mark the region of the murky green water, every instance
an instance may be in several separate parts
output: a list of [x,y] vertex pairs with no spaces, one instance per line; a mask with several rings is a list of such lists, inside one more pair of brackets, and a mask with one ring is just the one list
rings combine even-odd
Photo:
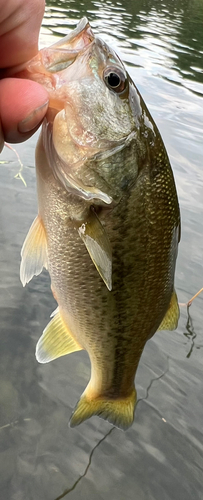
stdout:
[[[0,497],[5,500],[53,500],[63,498],[90,500],[100,499],[111,500],[202,500],[203,454],[203,332],[202,325],[203,295],[195,300],[188,316],[186,308],[182,307],[178,329],[174,332],[159,332],[147,343],[136,377],[136,385],[140,401],[137,406],[134,424],[126,433],[113,428],[107,423],[95,417],[75,429],[69,429],[68,422],[72,410],[89,378],[89,358],[83,351],[57,360],[46,366],[37,364],[34,353],[36,343],[55,305],[50,289],[49,279],[46,273],[35,279],[23,290],[19,280],[20,248],[37,210],[35,187],[34,152],[37,136],[16,147],[25,166],[24,173],[28,188],[13,177],[19,169],[13,154],[5,148],[0,160],[11,160],[9,164],[1,164],[0,193],[0,267],[1,279],[0,310],[1,324],[0,347]],[[182,234],[176,276],[176,287],[180,302],[185,302],[203,286],[203,38],[203,0],[159,0],[83,1],[48,1],[40,39],[41,46],[48,45],[68,31],[83,15],[87,15],[95,31],[117,50],[126,63],[129,71],[145,100],[162,134],[172,163],[178,191],[182,217]]]

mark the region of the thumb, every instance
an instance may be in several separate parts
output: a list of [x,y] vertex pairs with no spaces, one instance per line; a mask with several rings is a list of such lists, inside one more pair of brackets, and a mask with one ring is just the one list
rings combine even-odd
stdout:
[[14,78],[6,78],[0,81],[0,117],[2,132],[0,132],[0,146],[3,139],[8,142],[15,143],[24,141],[30,137],[37,129],[41,123],[47,111],[49,98],[46,89],[36,82]]

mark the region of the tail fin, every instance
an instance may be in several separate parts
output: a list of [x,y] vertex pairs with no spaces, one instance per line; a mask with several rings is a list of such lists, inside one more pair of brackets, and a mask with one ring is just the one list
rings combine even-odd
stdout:
[[132,391],[131,395],[126,398],[120,399],[106,399],[98,398],[90,400],[85,393],[81,397],[71,417],[70,422],[70,426],[74,427],[93,416],[96,415],[108,421],[115,426],[120,428],[125,431],[127,429],[132,425],[134,417],[134,412],[136,401],[136,392],[135,387]]

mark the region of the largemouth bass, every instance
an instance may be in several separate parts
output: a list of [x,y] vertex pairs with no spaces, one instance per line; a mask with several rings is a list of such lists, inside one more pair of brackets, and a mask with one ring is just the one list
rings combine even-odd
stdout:
[[59,306],[37,344],[36,357],[39,362],[46,363],[58,357],[83,349],[88,352],[91,364],[91,378],[72,415],[69,425],[74,426],[96,414],[123,429],[127,429],[133,422],[136,399],[134,380],[139,361],[146,342],[159,329],[175,329],[179,318],[179,310],[174,285],[174,276],[178,244],[180,237],[180,213],[173,175],[167,154],[159,132],[143,100],[120,59],[108,45],[94,35],[85,17],[69,35],[49,48],[41,50],[37,57],[30,61],[19,76],[33,79],[43,84],[49,92],[50,106],[43,124],[36,151],[36,165],[39,213],[30,229],[22,249],[21,280],[24,285],[45,268],[50,272],[52,292]]

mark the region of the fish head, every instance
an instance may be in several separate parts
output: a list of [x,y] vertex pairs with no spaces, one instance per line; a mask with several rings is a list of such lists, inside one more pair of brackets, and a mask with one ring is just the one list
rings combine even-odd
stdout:
[[118,170],[118,155],[137,135],[141,110],[139,95],[122,62],[116,53],[103,41],[94,35],[87,19],[83,18],[75,30],[49,48],[42,49],[37,57],[30,61],[26,68],[31,78],[41,83],[47,88],[50,98],[50,104],[43,130],[44,143],[48,159],[56,177],[63,183],[67,190],[89,201],[93,199],[106,204],[111,204],[116,197],[115,188],[115,175],[121,174],[118,180],[122,184],[125,174],[122,163]]

